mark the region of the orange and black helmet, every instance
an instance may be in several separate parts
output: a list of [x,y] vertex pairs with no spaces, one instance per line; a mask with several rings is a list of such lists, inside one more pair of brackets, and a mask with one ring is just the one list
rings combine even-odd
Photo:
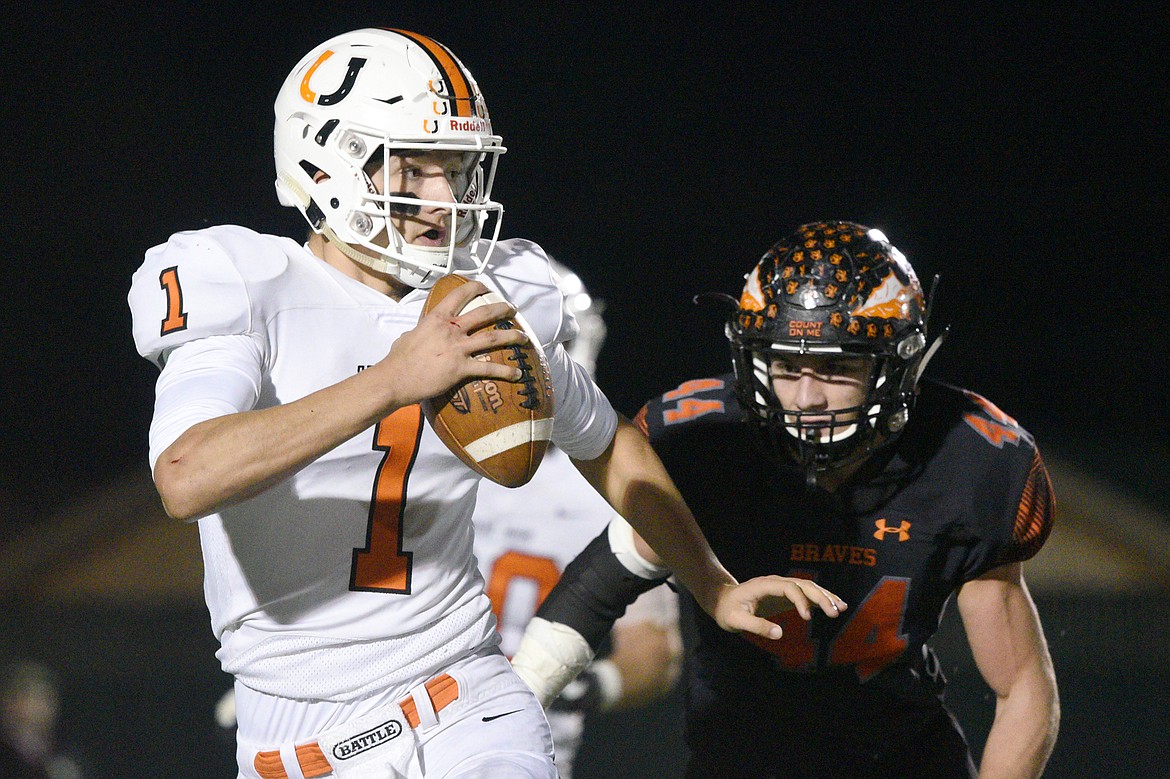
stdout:
[[[804,225],[771,247],[748,275],[736,309],[727,325],[740,402],[810,475],[851,462],[899,433],[909,419],[918,379],[925,365],[927,313],[926,297],[911,264],[881,231],[847,221],[826,221]],[[802,423],[800,411],[782,409],[771,384],[771,365],[777,357],[791,354],[872,356],[874,360],[864,405],[836,412],[858,424],[833,423],[845,433],[828,441],[814,440],[812,427],[825,428],[824,411],[817,414],[818,421]]]

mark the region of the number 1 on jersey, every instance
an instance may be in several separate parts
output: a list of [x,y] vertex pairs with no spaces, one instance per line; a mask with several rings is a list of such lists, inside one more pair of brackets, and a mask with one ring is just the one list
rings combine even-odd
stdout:
[[179,281],[177,265],[163,270],[160,274],[160,287],[166,294],[167,301],[166,310],[166,315],[161,322],[160,335],[165,335],[186,329],[187,321],[187,315],[183,308],[182,289]]
[[422,409],[416,404],[399,409],[378,423],[375,429],[373,448],[386,453],[378,469],[371,501],[366,547],[354,550],[350,590],[401,594],[409,594],[411,590],[412,552],[402,550],[403,527],[407,477],[414,463],[422,427]]

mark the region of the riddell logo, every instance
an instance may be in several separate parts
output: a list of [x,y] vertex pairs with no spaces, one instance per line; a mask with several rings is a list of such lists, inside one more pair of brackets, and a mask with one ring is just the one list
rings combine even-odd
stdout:
[[399,736],[403,731],[403,725],[396,720],[389,720],[365,732],[341,742],[333,747],[332,752],[337,759],[344,760],[351,758],[378,746]]
[[873,535],[876,539],[881,540],[888,534],[897,534],[899,542],[904,542],[909,540],[912,523],[908,521],[903,520],[898,527],[888,527],[885,518],[875,520],[875,526],[877,529]]
[[485,132],[487,128],[486,124],[483,120],[476,118],[469,119],[449,119],[450,130],[454,131],[471,132]]

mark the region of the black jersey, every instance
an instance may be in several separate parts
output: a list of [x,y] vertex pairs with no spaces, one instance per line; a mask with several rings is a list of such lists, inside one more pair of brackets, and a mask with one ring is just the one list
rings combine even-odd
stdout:
[[1039,550],[1051,529],[1054,506],[1049,478],[1032,437],[1008,416],[977,394],[924,380],[910,423],[895,442],[876,453],[851,480],[831,493],[805,487],[803,473],[778,465],[760,443],[752,424],[736,402],[732,375],[688,382],[647,404],[637,417],[721,561],[739,581],[768,573],[813,579],[845,600],[850,608],[837,620],[818,613],[806,623],[793,611],[772,618],[784,627],[784,638],[774,642],[724,631],[684,593],[682,611],[695,640],[687,659],[687,736],[694,776],[966,776],[971,764],[961,732],[941,704],[942,677],[926,642],[937,628],[949,597],[960,585],[1000,565],[1029,558]]

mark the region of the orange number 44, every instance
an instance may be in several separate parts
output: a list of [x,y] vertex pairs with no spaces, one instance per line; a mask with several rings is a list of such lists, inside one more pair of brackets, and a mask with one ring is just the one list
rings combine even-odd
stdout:
[[[852,607],[843,618],[845,623],[829,643],[827,661],[828,665],[852,665],[860,681],[865,681],[900,657],[908,645],[907,635],[901,631],[910,580],[905,578],[888,576],[882,578],[861,603]],[[784,635],[775,641],[745,634],[752,642],[776,656],[784,668],[795,671],[812,671],[816,667],[817,643],[811,636],[810,624],[804,621],[794,609],[768,618],[783,627]],[[803,572],[792,572],[791,576],[814,578]]]

